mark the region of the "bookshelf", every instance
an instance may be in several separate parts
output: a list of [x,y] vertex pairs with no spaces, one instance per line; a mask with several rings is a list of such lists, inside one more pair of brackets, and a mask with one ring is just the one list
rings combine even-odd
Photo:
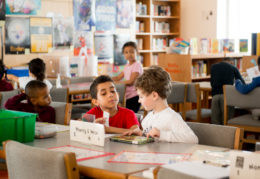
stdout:
[[166,52],[166,48],[169,44],[170,39],[173,39],[180,36],[180,0],[136,0],[136,33],[137,45],[139,50],[139,54],[144,67],[147,67],[151,65],[158,65],[158,58],[159,54],[163,54]]
[[253,67],[253,65],[250,61],[254,58],[257,62],[257,56],[244,56],[240,54],[236,54],[222,53],[224,54],[220,54],[190,55],[168,54],[160,54],[158,58],[158,65],[162,67],[167,71],[170,73],[172,80],[176,81],[189,82],[209,81],[210,79],[210,69],[212,64],[217,63],[223,61],[224,59],[229,57],[234,58],[233,63],[241,72],[245,72],[247,68]]

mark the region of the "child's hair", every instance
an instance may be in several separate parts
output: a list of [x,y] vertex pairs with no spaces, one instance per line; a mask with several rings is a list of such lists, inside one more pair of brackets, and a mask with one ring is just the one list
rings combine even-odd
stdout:
[[92,82],[92,83],[90,87],[90,92],[91,96],[93,99],[97,99],[97,86],[102,83],[108,82],[112,82],[113,84],[113,80],[108,76],[106,75],[102,75],[98,77]]
[[258,60],[257,61],[259,67],[260,65],[260,56],[258,56]]
[[123,46],[122,49],[122,53],[124,53],[124,49],[127,47],[132,47],[138,52],[137,46],[135,42],[131,41],[128,41],[130,42],[126,42]]
[[38,96],[38,90],[41,89],[47,88],[47,86],[44,82],[37,80],[32,80],[29,82],[28,83],[25,88],[25,92],[28,97],[30,98],[34,98]]
[[149,95],[150,94],[154,91],[158,93],[158,94],[162,99],[166,99],[169,95],[171,92],[171,78],[169,74],[162,68],[158,66],[151,66],[147,69],[143,71],[145,72],[140,76],[137,79],[135,83],[135,87],[142,90],[145,93]]
[[0,81],[5,74],[7,72],[5,70],[5,66],[1,60],[0,61]]
[[46,70],[45,64],[43,60],[39,58],[36,58],[32,60],[28,63],[29,67],[29,71],[34,75],[35,75],[36,79],[40,81],[43,81],[45,77],[45,68]]

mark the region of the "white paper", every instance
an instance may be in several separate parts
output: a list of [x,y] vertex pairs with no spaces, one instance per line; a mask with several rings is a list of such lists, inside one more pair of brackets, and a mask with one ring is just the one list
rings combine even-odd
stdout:
[[181,162],[175,163],[168,165],[164,165],[161,167],[171,170],[176,171],[182,173],[199,178],[209,179],[220,178],[225,178],[229,176],[229,169],[227,166],[226,168],[222,167],[218,167],[207,164],[203,164],[202,162],[198,161],[185,161]]
[[246,70],[249,78],[251,79],[249,80],[251,80],[256,77],[260,76],[260,72],[259,71],[258,66],[253,66],[255,67],[249,68]]
[[105,126],[109,127],[109,113],[105,111],[103,111],[103,117],[105,120]]
[[255,179],[259,178],[260,174],[260,153],[249,152],[243,151],[232,151],[231,154],[231,158],[230,175],[230,179]]
[[71,120],[70,123],[70,140],[76,141],[88,144],[92,144],[100,146],[104,146],[105,138],[105,134],[104,125],[95,123],[84,122],[82,121]]

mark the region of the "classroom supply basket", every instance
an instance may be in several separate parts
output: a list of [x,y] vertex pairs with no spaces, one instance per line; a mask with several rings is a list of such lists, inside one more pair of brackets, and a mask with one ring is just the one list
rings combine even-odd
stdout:
[[6,140],[13,140],[21,142],[30,142],[34,140],[35,128],[35,123],[37,115],[37,114],[30,113],[17,111],[5,110],[0,110],[0,146],[2,146],[2,142]]

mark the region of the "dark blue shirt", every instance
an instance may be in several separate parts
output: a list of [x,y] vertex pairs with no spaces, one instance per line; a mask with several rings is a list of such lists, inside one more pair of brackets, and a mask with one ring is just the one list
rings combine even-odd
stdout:
[[252,82],[249,84],[243,84],[240,80],[236,80],[235,86],[238,91],[243,94],[246,94],[252,91],[254,88],[259,87],[260,87],[260,76],[258,77],[253,78]]

